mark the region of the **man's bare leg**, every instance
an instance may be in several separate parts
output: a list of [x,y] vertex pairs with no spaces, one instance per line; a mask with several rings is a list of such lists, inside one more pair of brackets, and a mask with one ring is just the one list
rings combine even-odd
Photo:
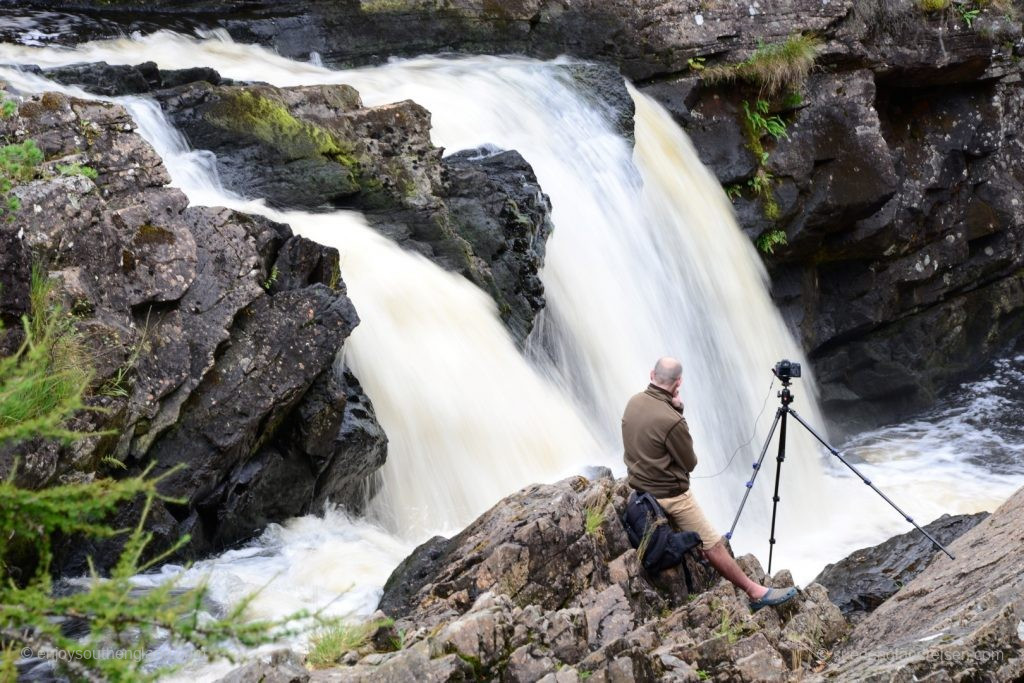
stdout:
[[720,541],[710,548],[704,550],[704,556],[715,569],[726,579],[745,592],[753,601],[762,597],[768,592],[767,588],[755,582],[746,575],[725,547],[724,541]]

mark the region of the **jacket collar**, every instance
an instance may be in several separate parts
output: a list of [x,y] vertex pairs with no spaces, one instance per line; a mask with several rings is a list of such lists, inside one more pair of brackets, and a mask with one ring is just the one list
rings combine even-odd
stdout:
[[672,395],[666,390],[652,383],[649,383],[646,393],[654,397],[669,403],[671,403]]
[[653,397],[666,403],[676,411],[682,413],[682,408],[677,408],[672,402],[673,396],[666,390],[652,383],[650,383],[645,393]]

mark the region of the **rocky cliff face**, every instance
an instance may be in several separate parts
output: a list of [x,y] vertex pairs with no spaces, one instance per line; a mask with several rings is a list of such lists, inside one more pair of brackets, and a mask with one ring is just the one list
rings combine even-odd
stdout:
[[[57,283],[56,295],[97,362],[91,403],[104,411],[83,416],[81,427],[113,431],[67,446],[31,443],[0,455],[5,474],[22,455],[18,484],[34,488],[100,474],[117,476],[123,470],[104,457],[113,456],[132,472],[155,460],[155,475],[186,465],[164,482],[163,492],[186,503],[158,502],[148,521],[160,546],[190,532],[192,552],[205,552],[248,537],[270,522],[322,507],[327,498],[359,508],[361,481],[384,462],[386,441],[369,402],[351,373],[335,373],[333,361],[347,336],[359,321],[340,276],[337,252],[293,235],[287,226],[223,209],[188,206],[183,193],[165,185],[170,181],[158,155],[134,131],[135,125],[122,107],[49,93],[20,102],[16,115],[1,120],[6,141],[36,140],[45,160],[32,181],[14,187],[22,208],[0,226],[4,247],[0,254],[5,347],[18,343],[18,317],[27,312],[28,269],[39,263]],[[110,548],[77,546],[62,561],[62,570],[82,572],[85,553],[95,550],[100,567],[111,561]],[[128,522],[138,511],[126,508],[122,521]]]
[[[787,135],[766,145],[767,161],[761,164],[753,154],[742,104],[762,98],[757,86],[708,87],[697,74],[649,86],[648,91],[670,106],[724,186],[738,188],[734,203],[742,225],[752,238],[779,230],[789,242],[767,257],[776,297],[814,363],[829,415],[870,423],[894,419],[930,404],[950,384],[980,368],[1024,330],[1024,163],[1022,104],[1020,14],[1009,4],[1002,10],[990,7],[969,27],[954,13],[929,15],[910,3],[858,3],[828,32],[812,73],[795,105],[764,96],[788,129]],[[761,167],[768,174],[779,217],[771,217],[766,200],[746,187]]]

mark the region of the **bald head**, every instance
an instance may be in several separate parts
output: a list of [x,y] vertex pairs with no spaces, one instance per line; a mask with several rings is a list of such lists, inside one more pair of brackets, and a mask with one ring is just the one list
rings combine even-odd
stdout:
[[651,381],[658,386],[669,390],[673,389],[677,381],[681,378],[682,372],[682,368],[681,364],[677,359],[670,357],[662,357],[657,361],[655,366],[651,373]]

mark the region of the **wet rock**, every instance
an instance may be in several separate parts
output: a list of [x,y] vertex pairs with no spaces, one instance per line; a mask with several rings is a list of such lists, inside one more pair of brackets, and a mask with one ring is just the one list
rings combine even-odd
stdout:
[[1024,675],[1024,660],[1020,655],[1024,613],[1024,556],[1021,552],[1021,532],[1024,527],[1024,488],[985,519],[949,544],[955,560],[938,554],[923,571],[859,623],[822,674],[837,680],[852,676],[872,680],[906,679],[931,677],[935,680],[1016,680]]
[[[163,493],[187,501],[183,506],[157,502],[148,521],[156,551],[191,532],[190,553],[206,552],[249,537],[265,525],[322,506],[327,498],[359,509],[361,482],[383,463],[386,441],[354,376],[335,373],[334,359],[358,318],[340,279],[337,252],[292,235],[288,226],[224,209],[188,206],[184,194],[166,186],[169,178],[158,156],[136,133],[128,113],[118,106],[49,93],[20,102],[18,114],[2,122],[6,140],[36,139],[47,159],[35,179],[13,189],[23,206],[0,230],[9,249],[0,253],[1,272],[16,274],[29,262],[47,263],[59,299],[91,346],[97,371],[90,402],[105,409],[82,417],[81,428],[110,429],[115,435],[88,439],[63,448],[32,450],[18,483],[36,488],[95,473],[119,475],[100,459],[113,454],[134,473],[153,460],[161,473],[181,463],[188,466],[163,482]],[[102,569],[116,557],[117,543],[69,543],[56,564],[64,571],[81,572],[90,553]],[[23,285],[0,291],[7,318],[27,313]],[[118,514],[121,525],[131,524],[139,508],[129,505]],[[96,174],[58,172],[64,163],[86,166]],[[16,453],[6,451],[0,455],[4,470]]]
[[[849,617],[856,613],[868,613],[881,604],[923,571],[940,551],[918,532],[914,530],[894,537],[876,546],[856,551],[837,563],[828,565],[813,581],[827,588],[830,599]],[[923,527],[941,543],[946,546],[988,517],[988,512],[969,515],[944,516]]]
[[499,313],[516,339],[523,343],[531,330],[535,317],[544,306],[544,287],[539,276],[539,269],[543,265],[546,241],[552,230],[550,201],[543,192],[530,166],[518,152],[480,149],[461,152],[446,157],[443,161],[448,187],[445,198],[455,231],[468,242],[475,257],[482,260],[481,274],[484,285],[499,304]]

